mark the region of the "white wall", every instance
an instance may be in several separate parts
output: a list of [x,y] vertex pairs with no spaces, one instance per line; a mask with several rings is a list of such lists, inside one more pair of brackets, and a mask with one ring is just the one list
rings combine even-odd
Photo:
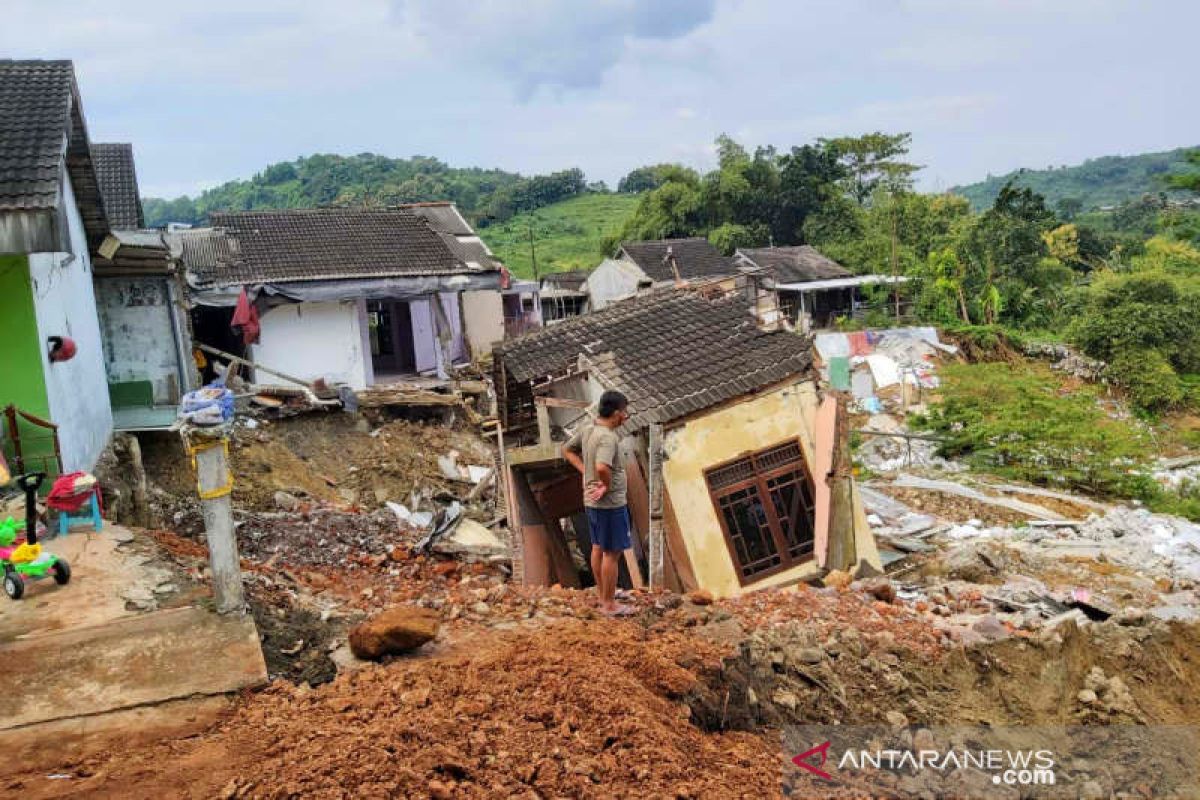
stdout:
[[[364,350],[358,305],[355,301],[343,302],[296,303],[275,307],[262,316],[260,342],[252,347],[251,360],[273,369],[310,381],[320,377],[330,382],[344,382],[357,389],[366,388],[368,379],[365,361],[369,359],[369,351]],[[261,382],[285,381],[261,372],[256,378]]]
[[[51,420],[57,424],[64,469],[68,472],[93,469],[112,432],[113,424],[91,268],[86,237],[69,180],[62,181],[72,253],[38,253],[29,255],[29,266],[33,289],[35,311],[42,348],[43,367]],[[73,338],[78,348],[76,356],[69,361],[50,364],[46,338],[56,335]]]
[[634,264],[625,260],[605,259],[598,267],[589,274],[586,284],[592,311],[598,311],[612,302],[637,293],[638,282],[648,280],[647,276]]
[[465,332],[470,348],[472,357],[479,357],[490,353],[494,344],[504,341],[503,303],[501,294],[499,290],[464,291],[461,296],[463,317],[465,322]]
[[152,384],[155,404],[176,404],[186,387],[186,377],[181,374],[168,277],[105,277],[96,280],[95,286],[108,378],[113,383],[149,380]]

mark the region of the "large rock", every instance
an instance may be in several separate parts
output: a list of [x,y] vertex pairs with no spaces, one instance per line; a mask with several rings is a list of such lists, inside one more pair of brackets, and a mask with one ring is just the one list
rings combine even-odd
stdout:
[[352,629],[349,635],[349,644],[354,655],[361,659],[378,660],[384,656],[410,652],[436,637],[440,626],[440,615],[435,611],[421,607],[399,606],[387,610]]

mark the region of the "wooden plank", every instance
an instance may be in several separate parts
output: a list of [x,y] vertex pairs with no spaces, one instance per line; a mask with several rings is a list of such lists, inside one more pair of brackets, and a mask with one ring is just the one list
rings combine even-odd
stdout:
[[591,406],[591,402],[586,400],[580,400],[568,398],[560,398],[548,396],[537,396],[533,399],[536,405],[552,408],[582,409],[586,409]]
[[669,492],[664,489],[664,510],[663,531],[674,575],[679,584],[679,591],[690,591],[699,587],[699,583],[694,573],[687,550],[682,537],[670,497]]

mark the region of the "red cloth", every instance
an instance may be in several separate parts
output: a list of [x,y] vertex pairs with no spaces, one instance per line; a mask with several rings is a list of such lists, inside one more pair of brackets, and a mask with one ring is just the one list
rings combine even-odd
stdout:
[[99,503],[98,485],[94,484],[82,492],[77,493],[75,487],[76,480],[88,474],[79,471],[59,476],[55,481],[46,499],[46,505],[50,508],[71,513],[77,512],[85,505],[89,498],[95,495]]
[[250,301],[244,286],[239,295],[234,313],[231,322],[231,327],[240,331],[244,344],[248,345],[258,343],[261,329],[258,311]]

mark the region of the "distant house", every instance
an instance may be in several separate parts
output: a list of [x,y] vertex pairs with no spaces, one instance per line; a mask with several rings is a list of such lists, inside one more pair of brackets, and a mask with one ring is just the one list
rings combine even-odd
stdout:
[[685,238],[623,243],[615,257],[605,260],[589,274],[587,284],[590,306],[593,311],[602,309],[612,302],[651,287],[669,285],[679,281],[687,282],[732,275],[738,271],[732,259],[723,255],[703,237]]
[[[740,268],[761,270],[770,276],[771,285],[777,292],[780,312],[801,331],[830,327],[838,317],[852,318],[858,315],[862,307],[860,287],[892,282],[892,277],[880,275],[855,275],[811,246],[796,246],[738,249],[733,258]],[[905,280],[902,276],[895,280],[901,282]]]
[[835,442],[836,402],[819,398],[810,340],[782,329],[762,329],[744,277],[724,285],[655,288],[502,345],[495,351],[495,378],[506,441],[517,444],[504,453],[517,578],[527,584],[580,585],[567,530],[584,553],[589,550],[579,474],[561,458],[560,445],[569,431],[587,423],[590,411],[604,389],[619,389],[629,398],[631,418],[621,432],[635,536],[623,568],[624,585],[652,584],[680,590],[704,588],[725,597],[768,586],[790,585],[819,576],[830,567],[831,542],[849,543],[842,566],[879,568],[878,553],[852,483],[837,515],[828,482]]
[[[92,253],[110,231],[99,184],[72,62],[0,60],[0,377],[0,409],[11,404],[33,416],[56,424],[64,470],[91,469],[108,441],[113,424],[93,282]],[[55,469],[51,440],[45,438],[47,430],[19,417],[16,423],[25,469]],[[70,360],[50,360],[55,337],[70,338],[77,348]],[[7,430],[3,437],[6,454],[12,458],[17,444]]]
[[589,272],[585,270],[576,270],[551,273],[542,277],[540,283],[540,293],[543,323],[548,324],[584,313],[589,310],[589,300],[587,286]]
[[[261,332],[250,357],[261,364],[308,381],[320,378],[360,388],[418,374],[445,375],[450,365],[471,359],[473,342],[483,342],[495,335],[500,304],[494,301],[503,281],[498,263],[467,262],[446,243],[447,234],[435,230],[425,217],[403,208],[371,209],[332,208],[212,213],[210,229],[194,229],[169,235],[185,267],[193,303],[198,305],[193,321],[197,340],[220,347],[221,342],[236,348],[230,329],[232,309],[244,289],[259,309]],[[465,298],[477,292],[492,293],[469,317],[464,312]]]
[[196,386],[198,378],[191,355],[191,336],[186,304],[186,286],[171,256],[162,230],[145,230],[132,146],[128,143],[92,144],[92,156],[112,230],[99,247],[94,262],[96,295],[115,430],[126,431],[168,428],[174,421],[181,395]]

